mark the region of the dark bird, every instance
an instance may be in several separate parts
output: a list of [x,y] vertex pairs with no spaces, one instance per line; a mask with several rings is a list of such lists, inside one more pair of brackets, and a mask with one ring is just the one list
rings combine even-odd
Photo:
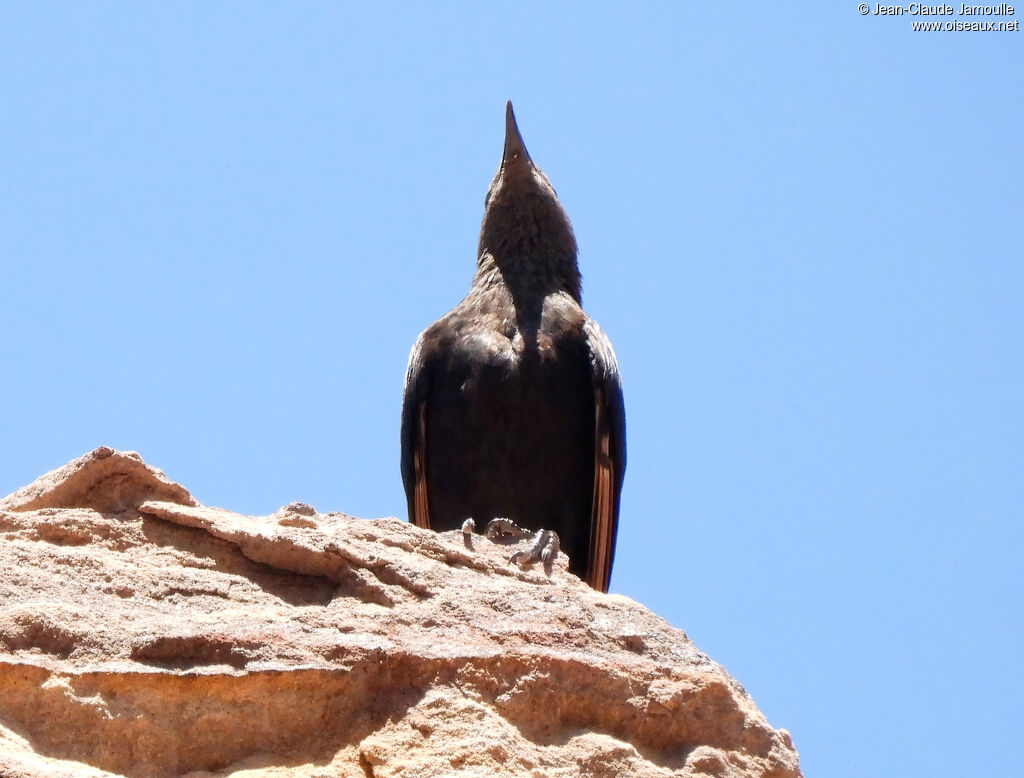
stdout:
[[581,278],[577,264],[577,247],[571,224],[548,180],[528,155],[508,102],[503,158],[487,193],[479,240],[476,272],[469,293],[457,306],[421,333],[411,351],[404,390],[401,431],[401,466],[411,522],[438,531],[458,529],[469,516],[478,522],[501,516],[527,528],[555,530],[570,560],[570,570],[600,591],[607,591],[612,566],[625,461],[625,416],[617,362],[608,338],[581,307]]

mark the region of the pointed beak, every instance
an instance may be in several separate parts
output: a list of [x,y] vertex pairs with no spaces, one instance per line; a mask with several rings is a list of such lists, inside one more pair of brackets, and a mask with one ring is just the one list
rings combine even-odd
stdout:
[[507,101],[506,110],[506,132],[502,168],[506,169],[517,164],[517,161],[521,160],[532,165],[532,161],[528,153],[519,131],[516,121],[511,101]]

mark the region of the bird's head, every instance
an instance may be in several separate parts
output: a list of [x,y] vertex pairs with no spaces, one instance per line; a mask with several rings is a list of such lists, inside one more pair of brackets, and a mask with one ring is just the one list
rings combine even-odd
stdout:
[[518,128],[510,101],[506,107],[506,127],[504,149],[500,165],[487,191],[479,245],[479,255],[482,261],[487,254],[503,269],[525,265],[541,270],[540,266],[551,265],[553,269],[563,266],[567,273],[578,275],[576,268],[577,247],[571,224],[548,179],[530,157]]

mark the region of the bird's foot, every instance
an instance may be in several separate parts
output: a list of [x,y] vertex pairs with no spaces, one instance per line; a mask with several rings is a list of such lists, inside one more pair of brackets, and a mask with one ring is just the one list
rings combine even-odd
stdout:
[[544,570],[550,574],[555,560],[559,552],[560,546],[559,536],[555,531],[541,529],[534,536],[534,543],[529,549],[515,553],[510,559],[510,563],[516,564],[521,567],[526,564],[530,564],[539,561],[543,562]]
[[[555,531],[542,529],[536,532],[520,527],[507,518],[494,518],[488,523],[484,535],[493,542],[506,544],[530,538],[534,541],[530,548],[514,553],[508,561],[521,567],[539,561],[543,563],[545,571],[550,574],[560,549],[559,536]],[[462,525],[463,533],[472,532],[475,525],[472,519],[467,519]]]
[[466,548],[472,549],[472,538],[475,527],[475,522],[472,517],[465,519],[461,526],[464,542]]
[[[518,526],[508,518],[494,518],[488,524],[484,532],[485,536],[489,539],[495,542],[510,542],[527,538],[533,536],[533,532]],[[465,533],[465,522],[462,529]]]

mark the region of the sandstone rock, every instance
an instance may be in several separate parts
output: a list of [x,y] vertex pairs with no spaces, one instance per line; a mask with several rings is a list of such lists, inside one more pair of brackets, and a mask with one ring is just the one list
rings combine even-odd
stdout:
[[202,505],[135,454],[98,449],[0,500],[0,776],[359,776],[697,776],[790,778],[801,775],[789,733],[771,727],[739,684],[678,631],[629,598],[597,593],[568,573],[563,555],[551,571],[509,565],[510,549],[475,535],[468,545],[460,532],[434,534],[393,518],[363,520],[294,503],[267,517],[250,517]]

